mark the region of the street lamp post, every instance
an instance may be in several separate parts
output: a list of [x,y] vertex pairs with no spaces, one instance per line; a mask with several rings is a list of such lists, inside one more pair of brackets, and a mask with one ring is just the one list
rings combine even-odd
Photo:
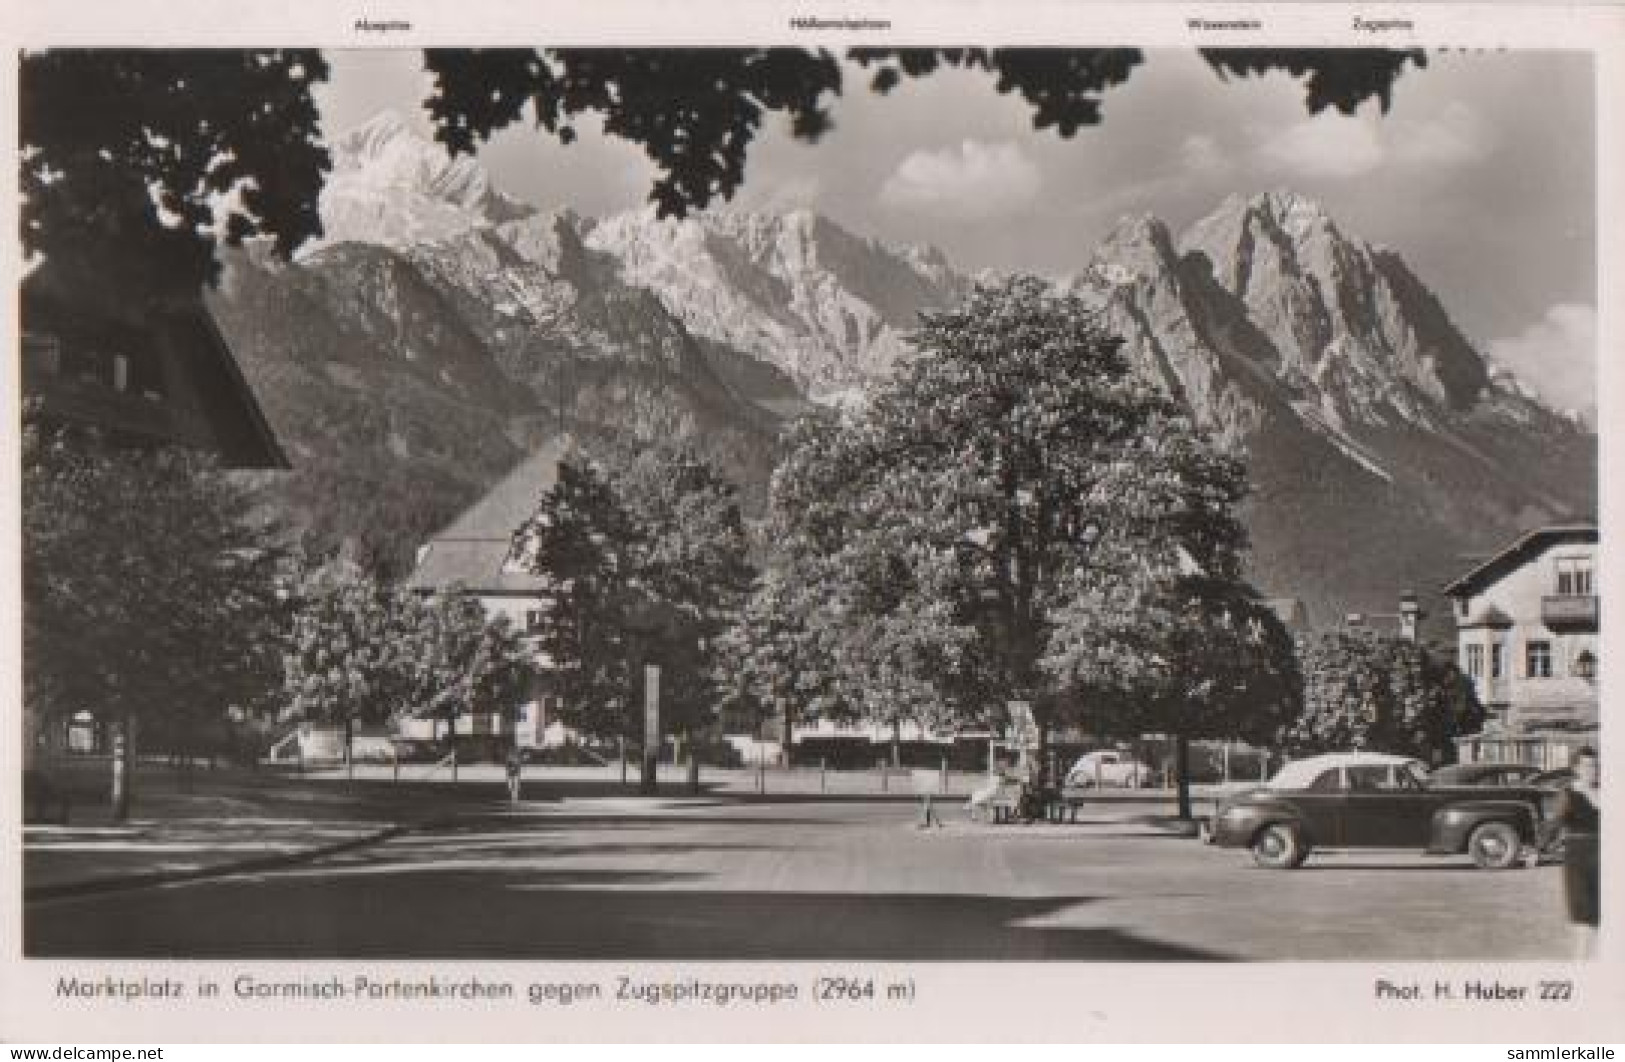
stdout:
[[629,612],[624,621],[625,625],[629,668],[634,685],[641,678],[643,693],[642,731],[643,737],[640,759],[639,793],[643,795],[655,795],[658,782],[658,761],[662,738],[659,704],[661,669],[656,660],[656,649],[660,635],[665,629],[666,616],[656,606],[644,604]]
[[653,795],[657,792],[658,758],[662,738],[659,711],[660,668],[658,664],[646,664],[643,669],[644,685],[644,738],[641,763],[640,794]]

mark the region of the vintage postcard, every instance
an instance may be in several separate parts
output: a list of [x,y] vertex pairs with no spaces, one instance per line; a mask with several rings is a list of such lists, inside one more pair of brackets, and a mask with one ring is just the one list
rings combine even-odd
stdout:
[[1618,639],[1599,602],[1625,591],[1615,550],[1621,304],[1623,8],[1573,5],[612,4],[588,10],[422,2],[242,10],[200,26],[155,2],[7,14],[15,146],[13,371],[5,377],[4,759],[0,1037],[16,1042],[549,1040],[1452,1041],[1581,1046],[1625,1038],[1625,946],[1611,901],[1620,895]]

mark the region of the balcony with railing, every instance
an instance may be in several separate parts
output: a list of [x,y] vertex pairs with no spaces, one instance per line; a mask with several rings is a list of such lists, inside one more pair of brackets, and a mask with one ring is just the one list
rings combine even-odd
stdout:
[[1596,595],[1584,594],[1550,595],[1542,597],[1541,615],[1543,624],[1550,629],[1596,629],[1599,621],[1599,599]]

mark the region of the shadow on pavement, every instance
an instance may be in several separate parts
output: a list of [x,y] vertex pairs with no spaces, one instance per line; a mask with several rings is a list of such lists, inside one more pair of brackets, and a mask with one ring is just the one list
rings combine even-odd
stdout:
[[1034,924],[1091,901],[1090,896],[1016,897],[976,895],[723,891],[627,887],[684,879],[685,875],[595,871],[495,871],[398,875],[390,882],[389,903],[380,903],[376,881],[343,876],[228,879],[194,886],[127,894],[110,903],[75,902],[27,909],[24,954],[35,957],[522,959],[998,961],[1002,960],[1215,961],[1226,955],[1146,939],[1116,927]]
[[851,824],[848,820],[821,818],[730,815],[711,815],[700,813],[684,813],[624,814],[612,812],[557,812],[535,820],[540,827],[564,826],[598,830],[633,829],[641,830],[676,825],[701,825],[709,827],[750,826],[786,827],[795,826],[838,826]]

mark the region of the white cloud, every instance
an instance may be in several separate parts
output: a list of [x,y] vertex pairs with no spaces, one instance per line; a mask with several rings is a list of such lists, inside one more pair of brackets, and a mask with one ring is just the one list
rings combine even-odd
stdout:
[[1417,167],[1429,169],[1450,169],[1478,162],[1487,157],[1494,146],[1494,137],[1489,125],[1471,108],[1457,100],[1446,106],[1436,118],[1423,122],[1407,122],[1396,128],[1393,138],[1396,160]]
[[1297,175],[1316,178],[1348,179],[1365,175],[1382,166],[1386,153],[1370,117],[1324,114],[1301,120],[1263,139],[1259,151],[1262,160],[1272,168]]
[[1017,144],[1011,142],[989,143],[967,139],[956,147],[933,151],[916,151],[905,158],[883,184],[879,199],[885,205],[946,218],[980,220],[1019,211],[1036,197],[1043,182],[1038,167]]
[[1254,131],[1258,156],[1267,169],[1310,178],[1353,179],[1387,166],[1413,173],[1439,174],[1483,161],[1495,147],[1495,138],[1488,123],[1469,106],[1456,100],[1428,119],[1396,120],[1366,110],[1354,116],[1327,114],[1304,118],[1278,131]]
[[1559,303],[1548,310],[1545,316],[1516,336],[1495,340],[1488,344],[1488,353],[1493,360],[1511,370],[1521,379],[1532,384],[1548,403],[1562,409],[1573,409],[1594,418],[1596,403],[1596,379],[1597,329],[1595,308],[1584,303]]

